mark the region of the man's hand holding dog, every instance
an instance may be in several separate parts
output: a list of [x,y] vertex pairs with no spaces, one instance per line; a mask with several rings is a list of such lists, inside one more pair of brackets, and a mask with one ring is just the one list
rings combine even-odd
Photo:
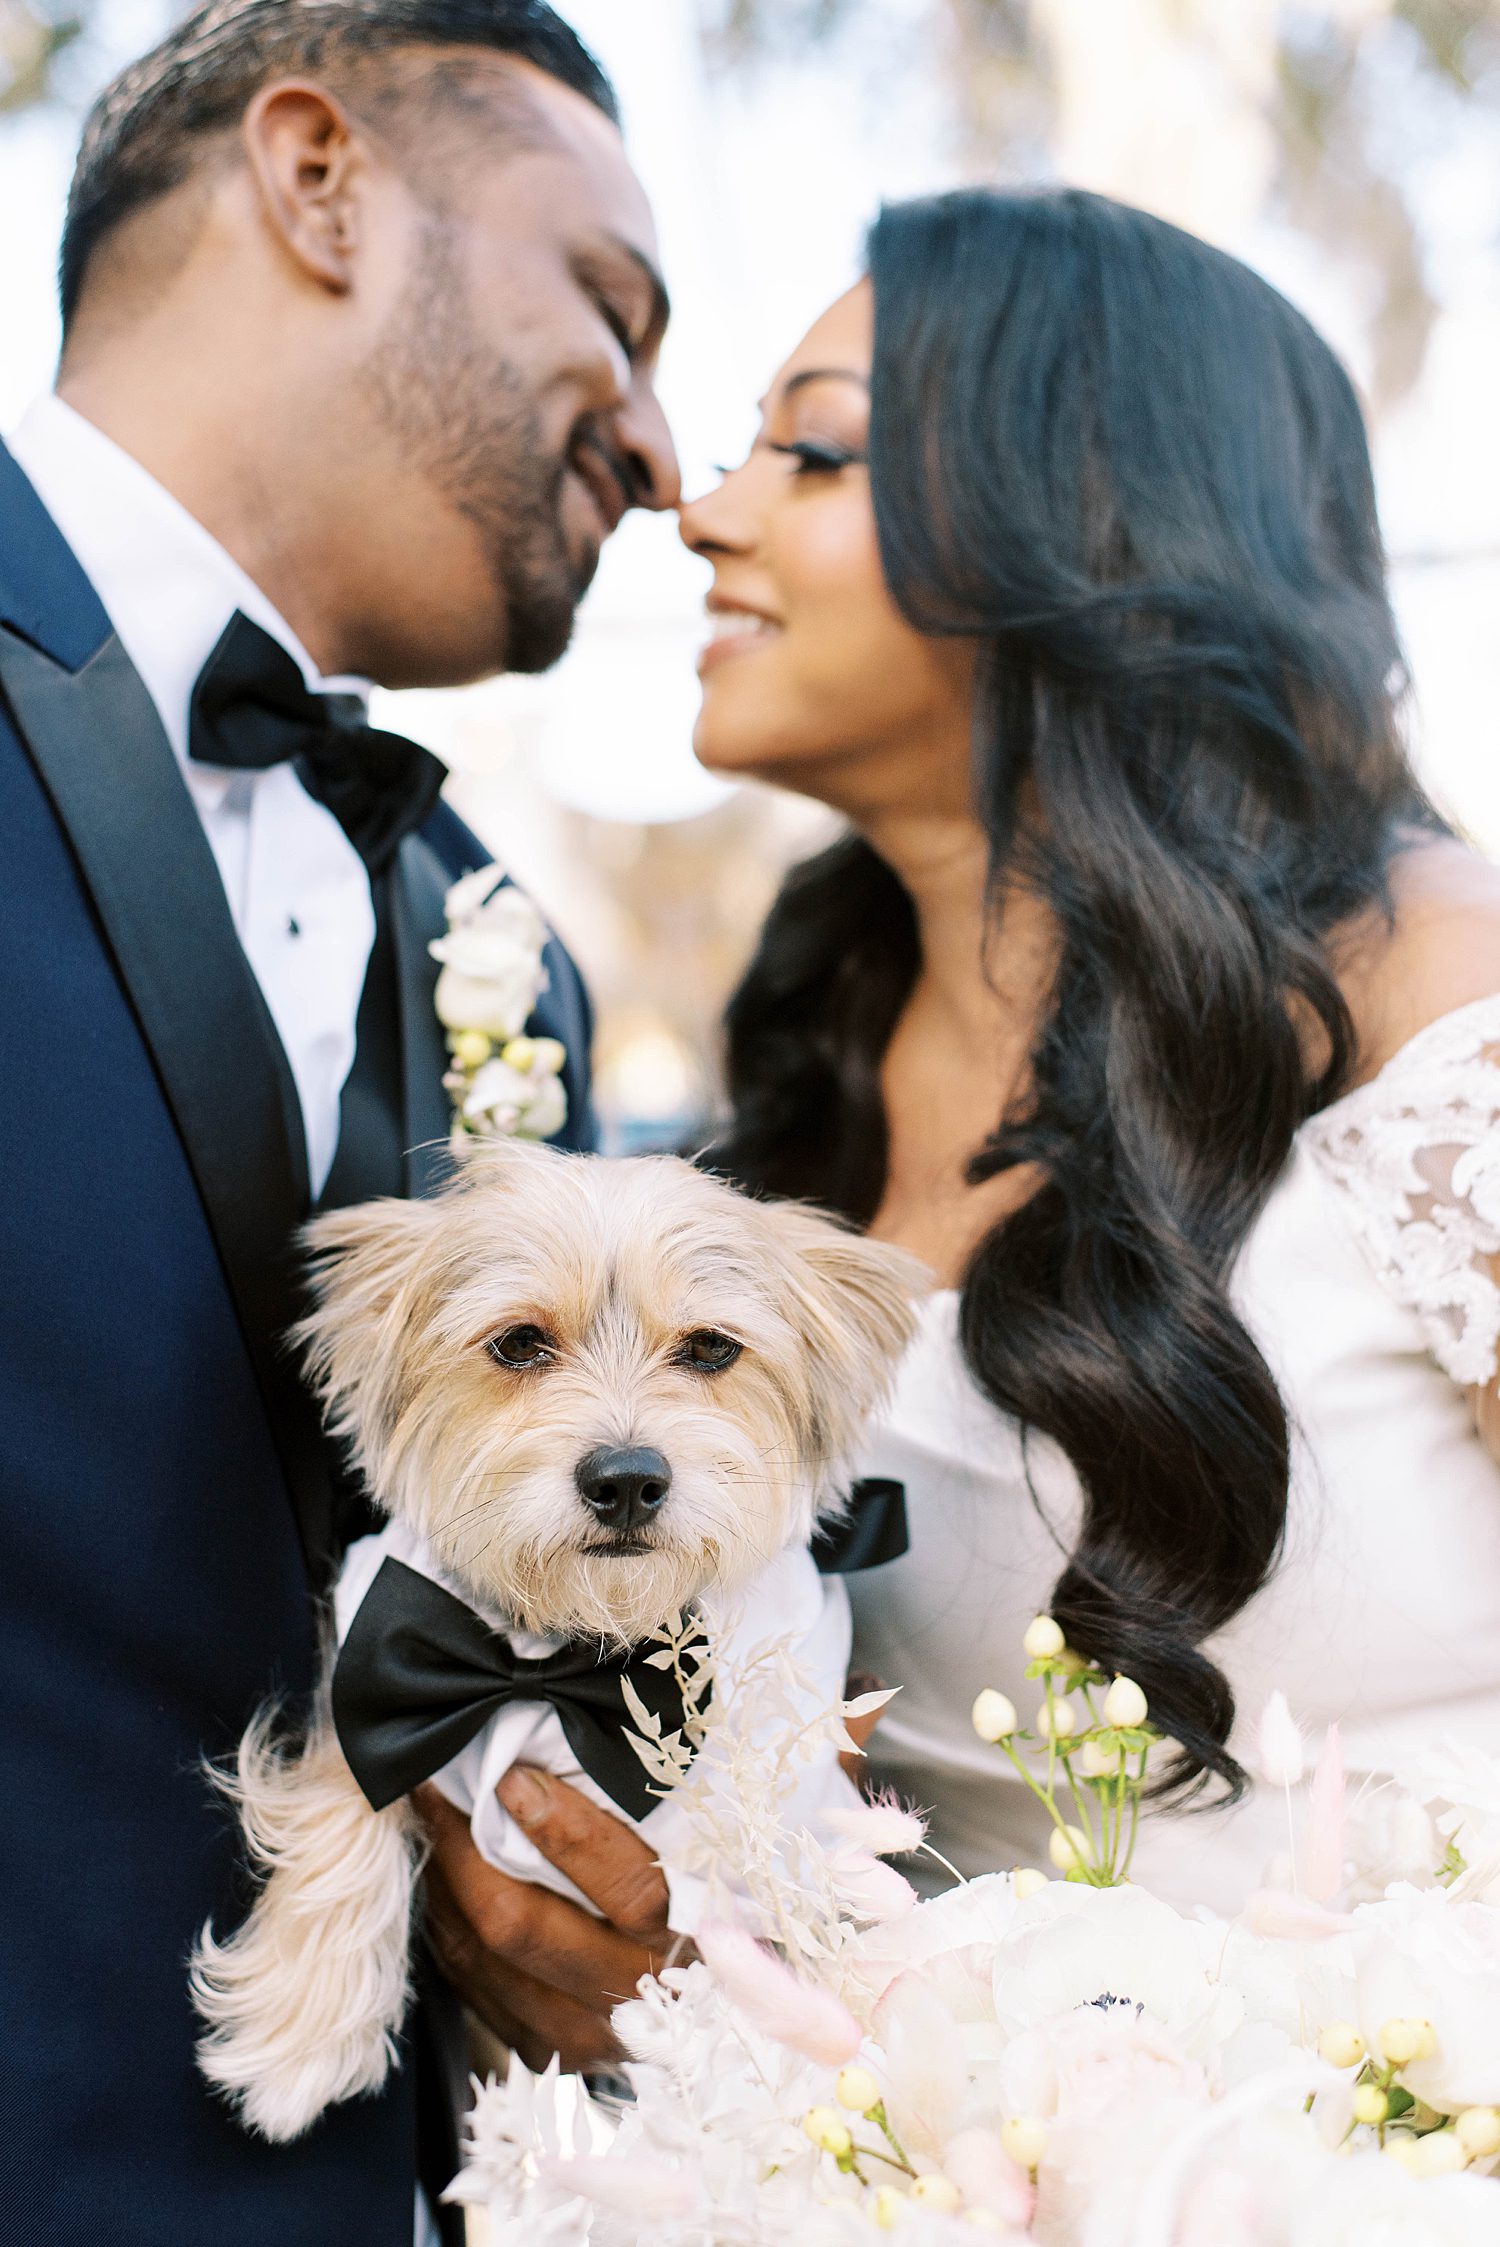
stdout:
[[[681,1941],[667,1927],[668,1892],[660,1867],[649,1847],[627,1827],[550,1774],[517,1766],[500,1783],[499,1798],[538,1849],[598,1907],[602,1922],[562,1897],[494,1870],[474,1847],[467,1818],[430,1784],[414,1796],[432,1845],[426,1873],[426,1919],[429,1936],[443,1970],[470,2008],[536,2072],[557,2052],[566,2071],[607,2065],[620,2056],[609,2014]],[[873,1713],[849,1726],[861,1749],[879,1720]],[[879,1681],[862,1675],[848,1680],[849,1694],[872,1690]],[[858,1757],[847,1757],[848,1775],[858,1784]]]
[[602,1920],[551,1892],[502,1874],[485,1862],[472,1842],[468,1819],[429,1784],[415,1798],[432,1844],[426,1875],[426,1926],[439,1963],[466,2003],[535,2072],[557,2051],[569,2071],[609,2065],[620,2053],[609,2022],[613,2007],[633,1994],[640,1977],[663,1966],[676,1939],[667,1928],[667,1883],[649,1846],[622,1823],[549,1774],[518,1766],[500,1783],[499,1799],[540,1851],[596,1905]]

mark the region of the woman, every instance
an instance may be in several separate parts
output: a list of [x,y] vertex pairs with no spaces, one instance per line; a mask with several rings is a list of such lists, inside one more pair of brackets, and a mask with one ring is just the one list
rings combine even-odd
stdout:
[[686,541],[715,567],[697,753],[707,766],[792,786],[846,815],[851,835],[788,879],[728,1019],[732,1118],[716,1160],[756,1190],[814,1198],[925,1258],[939,1287],[867,1466],[906,1482],[913,1550],[856,1586],[860,1664],[904,1688],[872,1744],[872,1771],[934,1809],[934,1841],[971,1872],[1045,1854],[1043,1814],[968,1722],[976,1691],[998,1685],[1030,1712],[1020,1635],[1042,1608],[1096,1664],[1135,1677],[1180,1750],[1136,1866],[1163,1893],[1236,1907],[1287,1829],[1249,1774],[1254,1718],[1275,1685],[1313,1727],[1338,1718],[1352,1769],[1379,1772],[1446,1733],[1492,1745],[1500,1730],[1500,1468],[1494,1463],[1500,1209],[1500,878],[1446,833],[1404,762],[1392,702],[1401,681],[1363,429],[1348,379],[1306,322],[1246,268],[1164,223],[1090,195],[965,193],[887,210],[872,234],[869,278],[821,318],[776,379],[750,459],[683,514]]

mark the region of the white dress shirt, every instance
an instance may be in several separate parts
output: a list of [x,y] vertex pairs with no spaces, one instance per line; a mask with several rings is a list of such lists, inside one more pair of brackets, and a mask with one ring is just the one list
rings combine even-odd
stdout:
[[283,1044],[300,1099],[313,1194],[321,1192],[337,1147],[340,1095],[354,1057],[356,1017],[375,930],[367,870],[332,813],[309,797],[289,765],[260,772],[232,772],[187,760],[189,706],[196,679],[236,609],[272,635],[292,655],[313,691],[366,693],[364,682],[323,678],[287,623],[218,542],[137,461],[54,395],[32,404],[9,444],[96,590],[135,669],[153,699],[214,853],[238,934]]

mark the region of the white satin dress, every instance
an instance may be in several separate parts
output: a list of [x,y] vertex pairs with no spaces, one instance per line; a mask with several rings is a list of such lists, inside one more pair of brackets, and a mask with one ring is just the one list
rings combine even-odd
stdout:
[[[1429,1024],[1372,1080],[1309,1120],[1240,1255],[1233,1298],[1277,1376],[1293,1428],[1294,1467],[1285,1550],[1269,1582],[1207,1649],[1232,1682],[1239,1716],[1232,1745],[1242,1762],[1267,1694],[1280,1687],[1313,1736],[1338,1719],[1350,1774],[1386,1773],[1445,1739],[1500,1751],[1500,1470],[1478,1439],[1468,1389],[1495,1376],[1500,1311],[1500,994]],[[999,1753],[973,1735],[968,1711],[984,1685],[1008,1692],[1029,1724],[1039,1689],[1025,1681],[1021,1633],[1047,1601],[1073,1537],[1080,1497],[1071,1465],[1054,1445],[1031,1441],[1029,1490],[1017,1426],[980,1395],[959,1354],[955,1292],[931,1298],[885,1419],[873,1429],[860,1470],[906,1483],[912,1548],[904,1559],[851,1581],[857,1667],[901,1688],[870,1744],[871,1774],[932,1811],[931,1840],[966,1873],[1046,1861],[1047,1819]],[[1287,1841],[1283,1798],[1261,1787],[1230,1812],[1148,1814],[1133,1874],[1172,1901],[1235,1911]]]

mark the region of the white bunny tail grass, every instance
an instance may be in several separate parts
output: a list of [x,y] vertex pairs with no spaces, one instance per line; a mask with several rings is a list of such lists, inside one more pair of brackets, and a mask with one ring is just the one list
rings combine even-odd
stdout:
[[233,1771],[215,1777],[237,1810],[251,1861],[265,1878],[246,1922],[222,1942],[205,1926],[190,1966],[192,1997],[207,2030],[197,2051],[206,2078],[229,2098],[248,2127],[275,2143],[299,2137],[328,2104],[379,2088],[387,2075],[409,1999],[409,1943],[413,1896],[422,1850],[414,1815],[405,1801],[373,1812],[345,1763],[325,1704],[305,1745],[287,1749],[273,1737],[274,1711],[263,1711],[245,1732]]

